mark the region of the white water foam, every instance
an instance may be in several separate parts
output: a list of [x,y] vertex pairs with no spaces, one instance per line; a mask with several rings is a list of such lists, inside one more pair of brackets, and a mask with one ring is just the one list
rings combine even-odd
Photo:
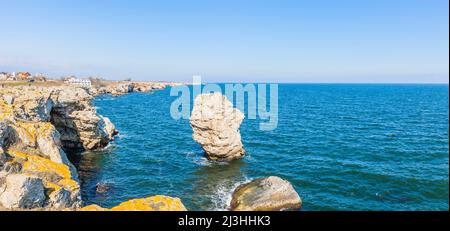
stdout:
[[230,184],[229,180],[228,182],[223,182],[217,187],[215,191],[212,195],[211,200],[213,203],[212,207],[207,210],[211,211],[225,211],[229,210],[229,208],[232,198],[232,194],[236,188],[240,185],[247,183],[251,181],[251,179],[245,176],[244,175],[244,179]]
[[206,158],[207,157],[201,156],[197,153],[193,152],[187,152],[186,155],[187,158],[192,160],[191,161],[195,164],[201,166],[211,166],[213,163]]

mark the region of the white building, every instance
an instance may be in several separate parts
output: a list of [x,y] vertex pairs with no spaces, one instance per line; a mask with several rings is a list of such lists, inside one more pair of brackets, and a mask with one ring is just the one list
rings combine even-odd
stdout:
[[75,85],[80,86],[87,87],[91,87],[91,81],[88,79],[80,79],[72,77],[70,78],[65,80],[64,83],[67,84]]

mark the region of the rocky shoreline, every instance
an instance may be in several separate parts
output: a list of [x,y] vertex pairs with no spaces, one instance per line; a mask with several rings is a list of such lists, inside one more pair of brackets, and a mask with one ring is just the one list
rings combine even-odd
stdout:
[[[143,92],[173,86],[179,83],[141,82],[110,82],[106,85],[85,88],[61,85],[48,87],[25,86],[5,87],[0,88],[0,210],[20,210],[24,209],[45,210],[75,210],[82,209],[83,204],[80,194],[80,185],[76,169],[69,161],[66,153],[74,151],[97,150],[102,148],[109,144],[118,132],[109,119],[98,114],[92,104],[94,97],[103,94],[119,95],[134,92]],[[179,199],[161,196],[156,196],[151,198],[132,200],[113,210],[186,210]],[[82,210],[88,210],[96,206],[91,206]]]
[[[102,149],[110,143],[118,133],[114,125],[109,119],[98,114],[92,103],[93,98],[104,93],[116,96],[133,92],[144,92],[181,84],[178,83],[143,82],[109,82],[87,88],[65,85],[0,87],[0,210],[44,210],[91,211],[187,211],[179,198],[160,195],[126,201],[112,208],[103,208],[97,205],[84,205],[80,193],[80,183],[76,169],[68,159],[68,153]],[[208,159],[215,161],[230,161],[244,157],[245,152],[239,130],[245,115],[237,109],[233,108],[233,104],[224,96],[219,93],[201,95],[196,98],[190,121],[193,132],[193,139],[201,145]],[[296,210],[301,208],[302,201],[290,183],[278,177],[268,177],[254,180],[240,186],[234,190],[228,210],[239,211],[246,210],[257,211],[280,210]]]

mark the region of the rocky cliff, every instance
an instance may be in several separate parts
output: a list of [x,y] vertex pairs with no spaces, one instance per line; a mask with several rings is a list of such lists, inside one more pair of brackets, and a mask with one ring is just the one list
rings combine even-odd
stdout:
[[105,82],[99,85],[89,89],[90,94],[95,96],[102,94],[111,94],[117,96],[133,92],[145,92],[153,90],[159,90],[169,86],[174,86],[179,85],[182,83],[168,82],[139,82],[123,81],[118,82]]
[[[71,86],[41,87],[24,86],[0,88],[0,209],[44,209],[49,210],[76,209],[82,206],[79,181],[76,169],[67,158],[67,152],[100,149],[106,146],[114,137],[117,132],[110,120],[98,114],[91,103],[94,96],[104,93],[112,93],[118,89],[125,89],[119,84],[114,84],[104,91],[98,88],[85,89]],[[154,89],[152,84],[133,84],[133,89],[147,90]]]

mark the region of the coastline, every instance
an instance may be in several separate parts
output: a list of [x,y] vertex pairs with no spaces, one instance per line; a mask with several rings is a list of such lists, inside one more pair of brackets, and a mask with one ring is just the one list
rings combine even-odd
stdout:
[[[94,97],[105,94],[117,96],[134,92],[146,92],[183,84],[174,82],[143,82],[121,81],[104,81],[94,84],[89,88],[66,85],[56,81],[49,84],[16,83],[12,86],[0,86],[0,210],[108,210],[95,205],[90,205],[84,208],[80,193],[80,185],[77,171],[67,157],[67,153],[74,151],[95,150],[101,149],[108,145],[118,133],[113,124],[109,119],[98,114],[92,103]],[[157,195],[149,198],[129,200],[111,209],[113,210],[187,210],[178,198]],[[149,206],[154,204],[159,206]]]

